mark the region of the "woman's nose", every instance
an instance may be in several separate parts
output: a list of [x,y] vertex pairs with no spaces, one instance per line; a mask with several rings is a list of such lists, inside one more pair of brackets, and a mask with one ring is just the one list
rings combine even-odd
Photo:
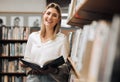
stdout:
[[51,19],[52,19],[52,15],[49,15],[48,18]]

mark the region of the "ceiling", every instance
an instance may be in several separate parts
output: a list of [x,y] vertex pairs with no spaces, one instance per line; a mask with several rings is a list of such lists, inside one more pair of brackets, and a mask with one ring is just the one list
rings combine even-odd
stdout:
[[52,3],[50,2],[54,2],[58,4],[62,7],[68,7],[71,1],[72,0],[47,0],[47,4]]

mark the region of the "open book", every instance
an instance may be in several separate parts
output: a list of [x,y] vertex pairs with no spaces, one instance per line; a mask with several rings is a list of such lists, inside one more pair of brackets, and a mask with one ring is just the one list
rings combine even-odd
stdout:
[[23,59],[21,59],[19,60],[23,62],[22,63],[31,68],[37,70],[46,69],[50,66],[55,68],[65,63],[63,56],[60,56],[60,57],[51,61],[45,63],[43,67],[42,68],[37,64],[27,61]]

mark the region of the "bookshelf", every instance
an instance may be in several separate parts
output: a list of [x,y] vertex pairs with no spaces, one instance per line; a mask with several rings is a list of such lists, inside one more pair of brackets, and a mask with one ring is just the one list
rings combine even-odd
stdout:
[[120,56],[120,51],[117,50],[120,49],[120,46],[118,46],[120,42],[119,33],[120,35],[120,10],[119,5],[120,1],[118,0],[112,1],[114,0],[71,0],[71,2],[69,8],[68,24],[74,26],[78,27],[79,29],[73,33],[74,38],[72,38],[72,48],[74,47],[71,52],[71,56],[68,59],[71,63],[73,67],[71,74],[70,82],[119,82],[119,80],[120,70],[118,70],[120,67],[120,60],[119,62]]
[[30,29],[29,27],[19,26],[6,26],[4,25],[0,27],[0,68],[1,66],[0,71],[0,82],[25,82],[26,77],[24,76],[26,76],[25,69],[24,69],[20,66],[19,59],[19,58],[23,58],[23,55],[25,48],[28,36],[30,33]]
[[[77,26],[81,26],[82,27],[84,25],[89,24],[94,20],[104,19],[108,20],[112,19],[113,15],[115,14],[119,14],[120,12],[119,4],[120,2],[119,0],[114,0],[116,1],[110,0],[71,0],[71,3],[72,1],[75,2],[70,4],[72,4],[70,7],[72,11],[68,12],[73,14],[70,14],[68,18],[69,18],[68,24]],[[75,5],[79,2],[81,1],[82,1],[81,5],[80,2],[79,5]]]

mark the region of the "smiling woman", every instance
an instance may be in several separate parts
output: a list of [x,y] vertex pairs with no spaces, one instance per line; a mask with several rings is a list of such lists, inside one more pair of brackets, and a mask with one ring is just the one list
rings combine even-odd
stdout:
[[[53,67],[49,66],[48,67],[47,69],[42,69],[38,71],[33,69],[28,73],[27,82],[68,82],[69,72],[69,68],[66,63],[69,53],[69,42],[66,35],[60,32],[59,33],[61,22],[61,10],[59,5],[55,3],[50,3],[47,7],[43,14],[42,22],[41,26],[41,30],[36,32],[32,32],[29,36],[28,41],[27,43],[25,52],[24,57],[25,60],[32,61],[32,63],[35,63],[41,66],[42,66],[44,62],[45,62],[59,58],[61,56],[63,56],[65,62],[64,64],[57,67]],[[25,67],[23,63],[20,65]]]
[[54,39],[56,37],[56,33],[58,33],[60,28],[61,20],[61,12],[60,8],[57,4],[53,3],[49,4],[45,12],[44,13],[43,18],[43,22],[41,30],[41,37],[45,39],[49,38],[48,37],[52,39]]

